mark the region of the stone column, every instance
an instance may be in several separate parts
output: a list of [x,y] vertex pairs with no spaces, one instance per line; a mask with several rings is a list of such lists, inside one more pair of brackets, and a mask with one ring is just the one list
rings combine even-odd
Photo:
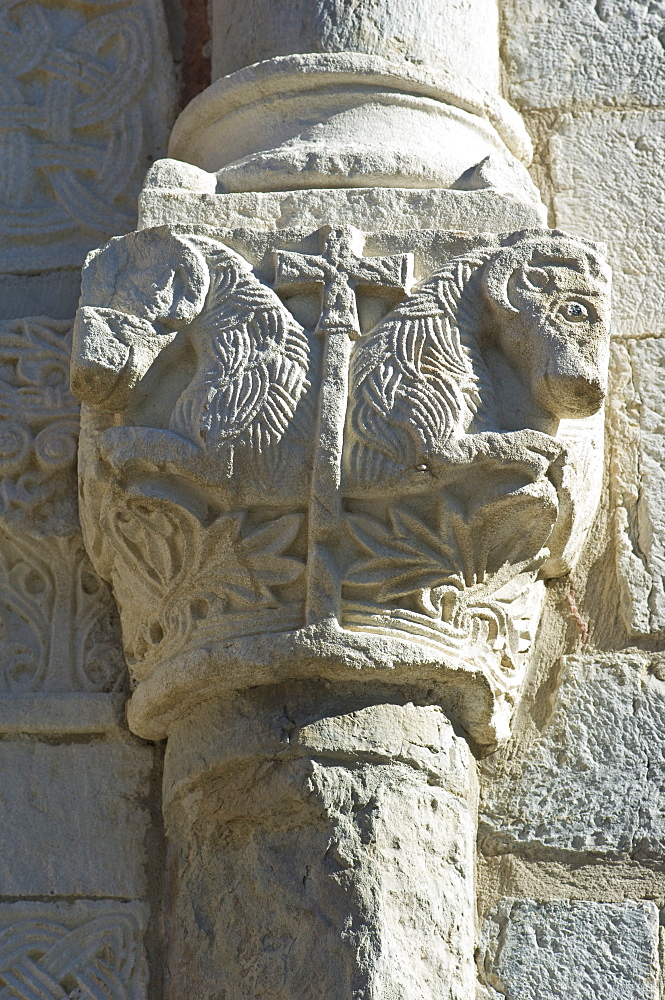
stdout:
[[215,61],[222,76],[184,111],[173,132],[169,160],[155,164],[145,182],[139,230],[89,257],[74,338],[72,385],[84,404],[80,452],[81,510],[87,546],[97,571],[114,585],[135,689],[127,712],[131,729],[147,739],[169,738],[163,791],[171,883],[165,911],[168,1000],[473,1000],[475,753],[487,753],[508,736],[538,621],[544,578],[569,571],[593,515],[602,425],[589,417],[600,411],[606,378],[608,273],[601,248],[543,229],[543,207],[526,171],[528,140],[518,116],[498,96],[498,45],[495,4],[389,3],[235,3],[219,0],[214,9]]
[[295,997],[438,1000],[443,996],[463,1000],[473,997],[475,790],[469,749],[438,708],[403,703],[392,694],[315,686],[266,688],[206,703],[170,729],[163,801],[170,848],[167,963],[167,998],[265,998],[290,1000]]
[[294,0],[281,4],[266,0],[213,0],[213,80],[249,65],[275,57],[297,54],[357,52],[385,58],[395,64],[409,62],[431,73],[473,80],[478,88],[499,94],[499,39],[498,6],[495,0],[421,0]]
[[[388,3],[365,0],[351,4],[342,0],[302,0],[286,5],[264,0],[216,0],[213,9],[213,78],[219,79],[184,110],[173,132],[170,155],[217,173],[218,189],[228,192],[379,186],[415,188],[483,187],[489,176],[503,184],[534,193],[523,167],[531,153],[530,141],[518,115],[500,98],[498,16],[495,0],[473,0],[462,5],[451,0],[398,0]],[[475,166],[489,158],[482,176],[472,174]]]

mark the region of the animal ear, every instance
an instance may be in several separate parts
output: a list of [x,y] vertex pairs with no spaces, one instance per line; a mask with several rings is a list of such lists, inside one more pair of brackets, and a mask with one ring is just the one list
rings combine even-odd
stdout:
[[515,315],[519,310],[511,303],[509,290],[512,278],[518,268],[523,266],[524,261],[518,260],[513,248],[504,248],[490,261],[485,270],[483,277],[484,289],[491,304]]
[[210,281],[209,270],[203,255],[187,240],[171,233],[167,226],[143,230],[111,240],[105,247],[89,255],[83,271],[81,305],[112,309],[151,322],[160,319],[168,328],[192,321],[202,310]]

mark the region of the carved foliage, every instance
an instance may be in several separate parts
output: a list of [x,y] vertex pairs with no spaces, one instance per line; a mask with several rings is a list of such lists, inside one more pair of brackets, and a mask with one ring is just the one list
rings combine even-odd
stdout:
[[69,389],[69,354],[71,347],[71,323],[38,317],[28,320],[24,319],[0,323],[0,514],[8,523],[29,525],[32,532],[67,534],[77,530],[76,499],[76,462],[78,431],[78,406]]
[[113,691],[123,689],[126,674],[116,633],[113,601],[107,586],[92,569],[79,537],[38,539],[17,532],[10,536],[0,530],[0,692],[18,694],[35,691]]
[[113,601],[106,585],[95,575],[81,543],[77,511],[77,445],[79,429],[79,407],[69,389],[70,323],[44,318],[33,318],[0,323],[0,562],[0,642],[1,660],[0,691],[18,693],[39,690],[112,690],[124,683],[123,663],[115,636]]
[[[336,616],[354,629],[400,627],[443,643],[484,642],[512,670],[535,624],[526,592],[539,573],[560,572],[575,511],[574,463],[556,436],[561,420],[593,414],[602,403],[606,378],[609,274],[599,248],[554,231],[472,239],[468,251],[437,268],[350,349],[349,392],[343,429],[316,420],[314,405],[342,414],[346,375],[327,365],[315,339],[358,337],[355,301],[343,261],[317,278],[325,299],[338,289],[336,323],[307,332],[234,251],[207,237],[171,234],[166,228],[137,234],[98,253],[83,284],[89,291],[75,331],[74,381],[78,393],[94,407],[120,414],[89,421],[83,466],[88,498],[84,515],[91,551],[120,596],[127,647],[133,659],[174,650],[207,618],[234,633],[233,616],[245,612],[245,629],[265,630],[264,610],[304,609],[300,578],[324,565],[338,596]],[[179,291],[162,277],[162,256],[197,275]],[[317,495],[324,462],[339,470],[338,497]],[[114,263],[124,246],[151,278],[142,297],[137,269]],[[135,342],[121,334],[111,312],[136,325]],[[148,393],[168,384],[162,406],[148,410]],[[325,559],[312,559],[327,537],[339,540]],[[159,608],[149,619],[132,608]],[[179,302],[196,303],[177,316]]]
[[[193,629],[204,620],[279,608],[280,600],[275,590],[292,584],[302,576],[305,566],[302,561],[284,553],[292,547],[304,520],[303,515],[291,514],[257,525],[245,526],[246,512],[236,511],[221,515],[206,526],[192,513],[162,500],[156,504],[146,496],[131,501],[119,511],[111,501],[104,509],[101,526],[112,554],[106,557],[112,566],[114,589],[121,608],[126,652],[132,664],[149,653],[175,651],[188,640]],[[152,609],[152,614],[146,616],[146,608]]]

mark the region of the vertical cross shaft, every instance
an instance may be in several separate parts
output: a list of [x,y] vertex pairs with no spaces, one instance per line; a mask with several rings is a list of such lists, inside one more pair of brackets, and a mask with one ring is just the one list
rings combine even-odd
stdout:
[[341,489],[343,440],[349,388],[348,383],[352,342],[360,336],[356,292],[363,289],[407,292],[412,268],[412,255],[406,254],[383,257],[364,258],[360,256],[361,234],[352,228],[336,229],[326,227],[320,231],[324,239],[324,251],[318,255],[279,251],[275,255],[275,291],[294,293],[315,288],[321,290],[322,306],[316,333],[325,338],[322,378],[317,419],[309,517],[306,617],[308,625],[340,616],[341,585],[337,554],[341,545],[343,520]]

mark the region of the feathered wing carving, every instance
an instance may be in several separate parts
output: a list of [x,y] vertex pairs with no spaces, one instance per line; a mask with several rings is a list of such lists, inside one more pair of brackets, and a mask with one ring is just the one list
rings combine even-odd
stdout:
[[193,337],[198,355],[198,368],[191,383],[178,400],[170,421],[170,428],[206,449],[221,452],[228,474],[232,473],[237,449],[251,450],[253,460],[265,462],[271,449],[290,428],[306,435],[304,405],[296,412],[309,384],[307,378],[309,347],[304,331],[274,292],[255,276],[247,262],[227,248],[220,248],[206,254],[211,270],[211,284],[206,303],[193,331]]
[[479,323],[478,291],[472,288],[476,274],[490,255],[480,254],[454,259],[426,279],[367,336],[358,342],[351,369],[350,445],[347,456],[347,472],[352,480],[359,483],[374,481],[398,468],[413,466],[423,456],[442,448],[449,439],[463,435],[474,420],[478,430],[491,419],[492,391],[489,377],[474,335]]

